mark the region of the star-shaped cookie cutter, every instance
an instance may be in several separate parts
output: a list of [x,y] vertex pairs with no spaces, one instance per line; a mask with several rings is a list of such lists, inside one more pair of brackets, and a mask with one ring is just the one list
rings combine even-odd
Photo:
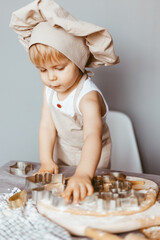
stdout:
[[10,166],[10,173],[18,176],[23,176],[27,175],[28,172],[33,170],[32,164],[28,162],[18,161],[20,162],[16,162],[14,165]]

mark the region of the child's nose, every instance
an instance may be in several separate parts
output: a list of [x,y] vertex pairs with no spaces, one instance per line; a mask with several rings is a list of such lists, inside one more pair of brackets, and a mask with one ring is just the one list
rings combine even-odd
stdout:
[[48,77],[50,81],[54,81],[57,80],[57,76],[55,75],[54,71],[49,71],[48,76]]

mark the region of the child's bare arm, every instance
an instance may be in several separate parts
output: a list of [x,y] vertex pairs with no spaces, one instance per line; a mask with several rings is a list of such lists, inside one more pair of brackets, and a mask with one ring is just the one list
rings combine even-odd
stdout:
[[58,167],[54,161],[53,160],[53,151],[56,138],[56,129],[50,113],[49,107],[47,102],[46,97],[45,87],[44,86],[43,95],[43,103],[42,108],[40,125],[39,132],[39,155],[41,164],[41,168],[39,169],[38,173],[43,173],[47,172],[54,173],[58,173]]
[[80,103],[80,109],[82,113],[83,117],[84,139],[84,143],[83,147],[80,161],[74,174],[69,181],[65,192],[61,195],[65,197],[66,201],[70,201],[69,200],[72,194],[74,200],[72,201],[77,202],[84,199],[87,195],[91,195],[93,192],[93,187],[91,181],[95,173],[98,164],[100,159],[102,146],[102,115],[106,112],[105,106],[98,92],[92,92],[83,97]]

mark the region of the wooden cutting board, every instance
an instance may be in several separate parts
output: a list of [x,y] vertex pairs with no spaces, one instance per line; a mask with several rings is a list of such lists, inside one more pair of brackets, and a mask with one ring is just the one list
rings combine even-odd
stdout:
[[146,179],[134,177],[127,177],[126,180],[132,182],[132,186],[136,192],[145,193],[145,197],[143,201],[140,206],[134,208],[129,206],[122,209],[116,209],[100,211],[94,207],[94,197],[92,200],[90,206],[85,203],[55,206],[50,200],[42,199],[37,202],[37,208],[40,213],[56,223],[60,225],[66,229],[73,234],[80,235],[85,235],[86,228],[94,228],[105,231],[113,233],[118,233],[130,231],[152,226],[160,224],[160,204],[156,200],[158,189],[157,184],[152,181]]

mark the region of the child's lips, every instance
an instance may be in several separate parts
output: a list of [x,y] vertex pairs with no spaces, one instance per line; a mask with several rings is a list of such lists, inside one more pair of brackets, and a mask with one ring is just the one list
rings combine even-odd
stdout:
[[56,85],[51,87],[55,89],[60,87],[60,85]]

